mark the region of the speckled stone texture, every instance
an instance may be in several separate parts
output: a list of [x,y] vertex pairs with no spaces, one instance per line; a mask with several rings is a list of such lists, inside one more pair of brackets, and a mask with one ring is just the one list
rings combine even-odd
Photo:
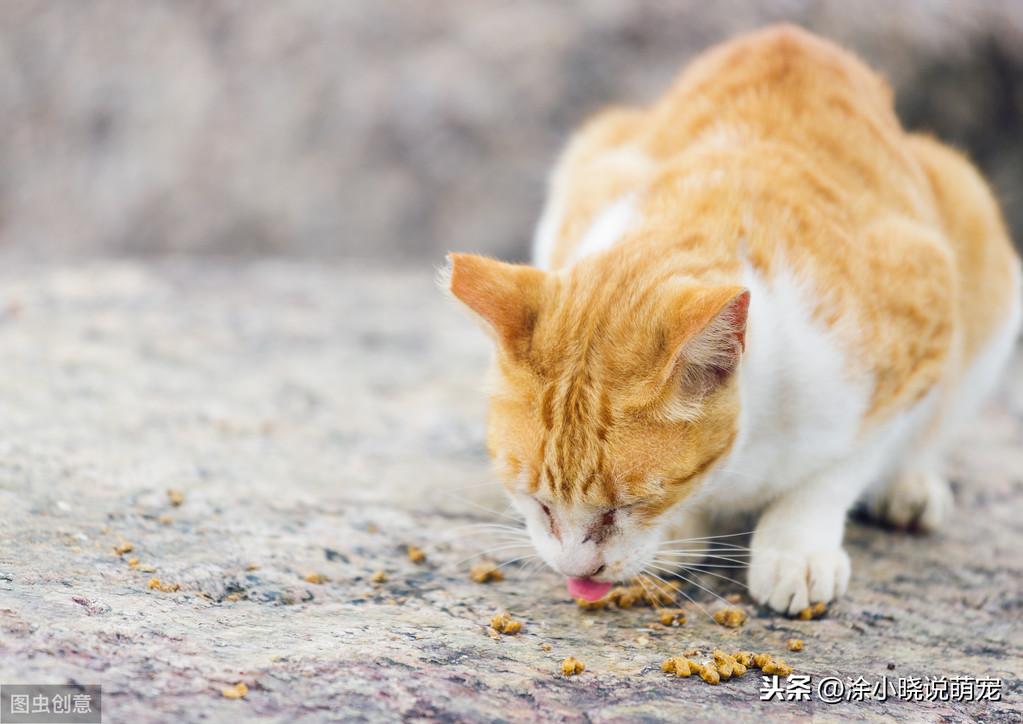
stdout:
[[[660,629],[649,609],[587,613],[576,609],[553,574],[509,564],[505,581],[482,586],[467,580],[468,557],[498,542],[463,526],[499,518],[482,443],[484,401],[481,384],[488,353],[482,334],[434,289],[429,270],[401,272],[265,262],[251,265],[98,263],[59,270],[8,262],[0,268],[0,683],[102,683],[106,722],[394,720],[525,721],[623,721],[950,720],[1019,721],[1022,703],[1023,387],[1018,362],[999,397],[972,428],[953,465],[959,508],[951,526],[927,539],[854,523],[847,534],[854,570],[850,593],[819,622],[794,621],[756,610],[741,630],[719,628],[690,603],[684,627]],[[1002,703],[877,702],[759,702],[757,675],[713,686],[663,675],[658,665],[666,655],[717,647],[779,653],[800,672],[818,677],[993,676],[1004,679]],[[491,640],[484,627],[496,609],[509,609],[525,626],[518,636]],[[569,654],[587,663],[585,674],[564,679],[558,665]],[[241,680],[250,688],[244,700],[228,700],[220,690]],[[741,587],[707,576],[702,584],[725,596]],[[803,653],[786,653],[783,642],[794,635],[807,643]],[[426,563],[409,562],[404,544],[422,546]],[[147,587],[152,577],[181,588],[167,593]],[[703,608],[714,604],[709,593],[687,589]],[[185,502],[174,507],[166,489],[182,490]],[[134,549],[120,556],[112,549],[127,541]],[[327,577],[320,585],[304,580],[312,572]]]

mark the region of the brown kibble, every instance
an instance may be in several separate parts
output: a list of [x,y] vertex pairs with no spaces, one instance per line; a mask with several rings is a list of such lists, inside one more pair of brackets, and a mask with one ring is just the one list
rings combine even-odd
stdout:
[[787,647],[789,651],[798,652],[803,650],[804,646],[803,640],[794,638],[787,639]]
[[324,574],[316,572],[311,572],[306,574],[303,578],[305,581],[312,584],[321,585],[327,582],[327,578]]
[[661,609],[659,612],[659,620],[662,625],[667,626],[680,626],[686,623],[686,613],[681,609]]
[[773,659],[766,664],[761,670],[766,674],[771,675],[775,675],[785,677],[791,674],[793,669],[781,659]]
[[663,672],[670,673],[674,673],[677,677],[682,678],[689,677],[693,672],[689,661],[683,657],[673,657],[664,661],[661,667]]
[[254,563],[250,563],[246,565],[245,570],[249,572],[259,570],[259,565]]
[[151,573],[156,571],[156,567],[152,565],[148,564],[140,564],[134,567],[137,570],[141,572],[147,572]]
[[179,507],[184,503],[185,499],[184,493],[175,489],[168,489],[166,494],[171,505],[175,507]]
[[498,568],[496,564],[490,561],[483,561],[473,566],[470,570],[469,576],[474,582],[483,584],[485,583],[502,581],[504,578],[502,571]]
[[157,521],[162,525],[169,525],[173,523],[173,518],[169,515],[164,514],[157,517]]
[[700,677],[707,683],[713,685],[718,685],[721,679],[721,675],[715,666],[706,663],[705,665],[701,666],[699,672]]
[[713,616],[715,621],[720,625],[731,628],[736,628],[744,624],[747,618],[747,614],[743,609],[736,607],[726,607],[715,612]]
[[372,574],[370,578],[371,582],[378,584],[383,583],[387,581],[387,574],[383,571],[377,571]]
[[129,542],[123,542],[118,545],[113,547],[113,549],[116,555],[121,556],[125,554],[133,551],[133,544]]
[[521,622],[514,620],[508,612],[498,612],[493,615],[490,622],[490,626],[497,631],[506,635],[513,635],[519,633],[522,627]]
[[135,557],[133,557],[128,560],[128,563],[129,567],[133,568],[133,569],[138,567],[139,563],[139,558]]
[[540,646],[541,649],[546,652],[550,652],[552,649],[552,647],[550,643],[543,642]]
[[753,664],[756,668],[760,668],[762,670],[766,666],[772,662],[772,657],[768,654],[764,653],[760,653],[753,656]]
[[562,674],[565,676],[571,676],[581,674],[585,669],[585,664],[572,656],[570,656],[563,660],[561,667]]
[[610,596],[606,596],[595,601],[588,601],[584,599],[576,599],[577,605],[584,610],[590,611],[601,610],[607,607],[611,601]]
[[232,602],[236,602],[244,597],[244,593],[240,592],[234,592],[225,596],[225,600]]
[[740,664],[747,668],[753,666],[753,653],[746,651],[740,651],[732,654],[732,657]]
[[816,619],[821,617],[827,612],[827,605],[823,602],[817,602],[808,607],[803,609],[797,614],[799,619],[806,620]]
[[715,664],[722,678],[727,679],[743,675],[746,671],[746,667],[732,656],[720,650],[715,650],[712,654]]
[[407,555],[410,561],[414,563],[421,563],[426,561],[426,555],[424,551],[416,546],[412,545],[407,545]]
[[231,687],[226,687],[221,690],[222,695],[226,698],[235,700],[243,698],[248,694],[248,686],[244,682],[240,682]]
[[148,587],[151,590],[158,590],[165,593],[176,592],[180,590],[180,584],[176,583],[167,583],[160,581],[160,579],[154,577],[149,580]]

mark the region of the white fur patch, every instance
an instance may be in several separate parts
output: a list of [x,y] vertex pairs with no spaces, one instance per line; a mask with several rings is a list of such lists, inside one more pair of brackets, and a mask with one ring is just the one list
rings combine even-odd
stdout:
[[602,210],[596,217],[584,235],[571,257],[573,263],[591,255],[597,254],[613,247],[636,221],[637,217],[635,198],[635,194],[629,194],[620,198]]

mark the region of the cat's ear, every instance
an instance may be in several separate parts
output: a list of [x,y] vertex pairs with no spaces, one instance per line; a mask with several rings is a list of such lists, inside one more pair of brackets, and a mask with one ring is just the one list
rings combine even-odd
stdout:
[[478,315],[488,333],[506,350],[514,353],[520,351],[531,335],[539,312],[540,299],[545,273],[537,268],[518,264],[510,264],[471,254],[452,253],[448,257],[448,267],[442,274],[442,282],[453,295]]
[[700,398],[716,389],[735,372],[745,348],[745,336],[750,297],[749,291],[741,286],[719,286],[715,287],[687,287],[671,304],[666,348],[671,351],[663,374],[666,381],[673,381],[683,399]]

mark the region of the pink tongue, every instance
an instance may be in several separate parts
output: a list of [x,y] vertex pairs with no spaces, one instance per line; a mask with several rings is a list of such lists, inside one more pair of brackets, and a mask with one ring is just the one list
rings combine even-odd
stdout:
[[569,594],[574,598],[580,598],[587,601],[596,601],[603,597],[612,587],[611,583],[600,582],[587,578],[568,578],[566,582]]

